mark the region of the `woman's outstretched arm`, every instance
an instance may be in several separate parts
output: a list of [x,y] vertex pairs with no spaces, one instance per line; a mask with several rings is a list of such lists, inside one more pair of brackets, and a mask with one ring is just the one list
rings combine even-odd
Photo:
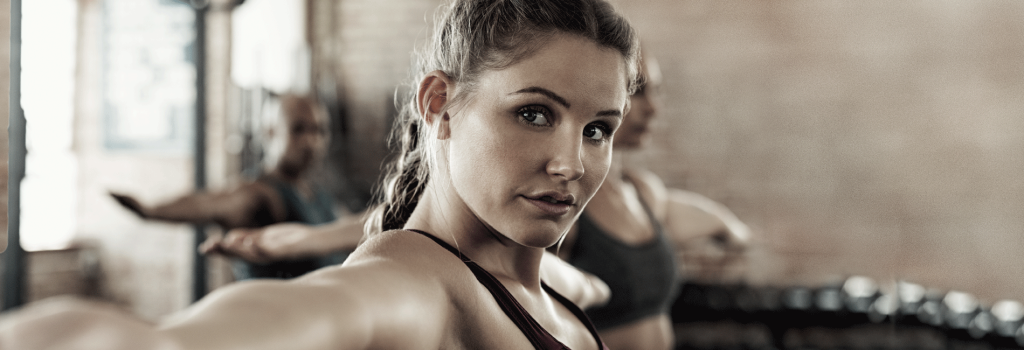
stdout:
[[648,171],[632,170],[628,173],[637,185],[638,190],[647,201],[656,217],[660,220],[679,258],[680,268],[689,277],[707,280],[720,280],[735,272],[742,272],[744,252],[751,243],[751,229],[724,205],[700,194],[680,189],[667,188],[658,176]]
[[751,235],[750,228],[736,217],[731,211],[722,204],[696,193],[670,188],[668,195],[669,219],[665,224],[674,242],[674,248],[681,264],[680,268],[688,278],[710,282],[724,282],[740,276],[745,272],[747,251],[751,243]]
[[704,196],[696,193],[679,189],[667,189],[667,206],[669,215],[667,225],[675,231],[678,240],[684,242],[689,240],[711,235],[721,235],[720,240],[725,244],[736,249],[741,249],[748,244],[751,236],[750,228],[744,223],[730,210],[722,204]]
[[164,349],[168,350],[239,349],[336,349],[403,348],[437,348],[447,315],[446,300],[441,291],[428,280],[399,268],[393,268],[386,259],[344,268],[328,269],[292,281],[255,281],[239,283],[217,290],[199,302],[155,325],[140,321],[106,304],[76,300],[66,300],[44,302],[4,316],[0,324],[0,349]]

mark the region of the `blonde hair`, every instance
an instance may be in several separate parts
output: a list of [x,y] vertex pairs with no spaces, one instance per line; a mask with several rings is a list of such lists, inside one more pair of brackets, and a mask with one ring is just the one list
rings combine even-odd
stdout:
[[456,104],[472,90],[480,73],[487,70],[502,69],[528,57],[545,44],[553,34],[564,33],[576,35],[589,39],[602,46],[614,49],[622,55],[627,69],[627,90],[631,95],[639,84],[639,46],[636,32],[605,0],[454,0],[438,8],[433,34],[425,47],[419,52],[409,90],[400,105],[388,144],[397,148],[397,157],[385,169],[385,174],[377,190],[377,203],[370,213],[366,225],[366,233],[373,233],[402,228],[416,206],[428,180],[431,168],[436,165],[427,140],[436,139],[434,132],[421,119],[416,100],[419,82],[430,72],[441,70],[456,85],[457,93],[449,97],[448,105]]

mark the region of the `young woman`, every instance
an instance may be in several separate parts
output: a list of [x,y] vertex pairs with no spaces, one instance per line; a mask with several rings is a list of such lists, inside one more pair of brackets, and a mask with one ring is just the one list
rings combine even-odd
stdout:
[[152,327],[90,304],[72,303],[31,308],[0,324],[0,347],[23,349],[47,348],[260,349],[601,349],[604,345],[581,310],[546,286],[544,281],[560,279],[539,269],[545,249],[559,241],[600,186],[612,161],[612,135],[629,109],[629,95],[637,80],[637,45],[633,29],[602,0],[460,0],[444,7],[410,102],[398,122],[403,152],[384,185],[383,200],[370,225],[387,231],[370,236],[340,267],[322,269],[292,281],[250,281],[219,289],[190,308]]
[[659,105],[657,90],[661,81],[661,74],[650,54],[644,54],[640,64],[644,82],[631,97],[631,110],[625,117],[614,139],[615,154],[607,177],[577,223],[560,246],[551,248],[572,265],[597,276],[611,288],[611,298],[606,304],[588,309],[587,313],[611,349],[671,349],[674,345],[672,326],[668,311],[675,299],[679,273],[675,251],[687,251],[682,256],[688,262],[695,261],[691,257],[701,253],[690,249],[693,240],[714,237],[726,247],[743,247],[746,243],[750,230],[721,204],[694,193],[675,189],[667,189],[657,176],[644,170],[624,168],[623,161],[628,151],[642,147],[649,137],[650,123],[655,116]]

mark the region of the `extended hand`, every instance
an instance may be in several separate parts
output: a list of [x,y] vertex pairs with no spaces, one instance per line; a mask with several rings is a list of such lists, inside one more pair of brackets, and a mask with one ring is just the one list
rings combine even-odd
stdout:
[[121,205],[131,211],[137,215],[142,218],[147,218],[146,210],[137,200],[130,196],[111,192],[109,194]]
[[262,245],[264,229],[242,229],[233,229],[226,234],[221,236],[209,236],[199,248],[201,253],[206,254],[218,254],[237,257],[250,262],[259,263],[267,263],[276,260],[272,257],[263,249]]
[[306,241],[313,229],[311,226],[293,223],[283,223],[255,229],[233,229],[222,237],[211,237],[201,246],[201,250],[204,254],[215,253],[238,257],[251,262],[264,263],[279,260],[314,255],[302,248],[319,242]]

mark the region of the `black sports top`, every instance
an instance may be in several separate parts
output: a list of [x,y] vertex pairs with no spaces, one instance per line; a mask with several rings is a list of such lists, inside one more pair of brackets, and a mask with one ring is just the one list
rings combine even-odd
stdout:
[[[425,236],[459,257],[473,273],[479,282],[484,285],[496,300],[503,311],[524,334],[537,350],[571,350],[551,335],[530,315],[495,277],[446,242],[426,232],[418,230],[409,230]],[[608,350],[607,346],[602,342],[596,330],[587,317],[577,306],[542,282],[542,288],[570,311],[584,324],[595,339],[601,350]]]
[[[328,223],[336,219],[334,212],[334,203],[328,192],[313,186],[314,197],[307,199],[303,197],[295,187],[270,177],[264,177],[259,180],[273,187],[286,205],[287,215],[283,222],[294,222],[312,225],[319,225]],[[233,265],[233,269],[236,279],[274,278],[283,279],[295,278],[322,267],[342,263],[347,257],[347,252],[330,254],[322,257],[288,259],[265,263],[255,263],[236,259]],[[265,216],[270,219],[269,211]],[[266,225],[273,223],[268,221]]]
[[607,284],[611,291],[611,297],[608,303],[602,306],[589,308],[586,312],[598,329],[606,329],[630,323],[646,317],[668,312],[678,291],[677,270],[673,252],[661,226],[645,203],[640,200],[653,226],[655,237],[649,242],[638,245],[629,245],[609,235],[583,213],[578,221],[578,232],[568,262],[576,267],[595,275]]

